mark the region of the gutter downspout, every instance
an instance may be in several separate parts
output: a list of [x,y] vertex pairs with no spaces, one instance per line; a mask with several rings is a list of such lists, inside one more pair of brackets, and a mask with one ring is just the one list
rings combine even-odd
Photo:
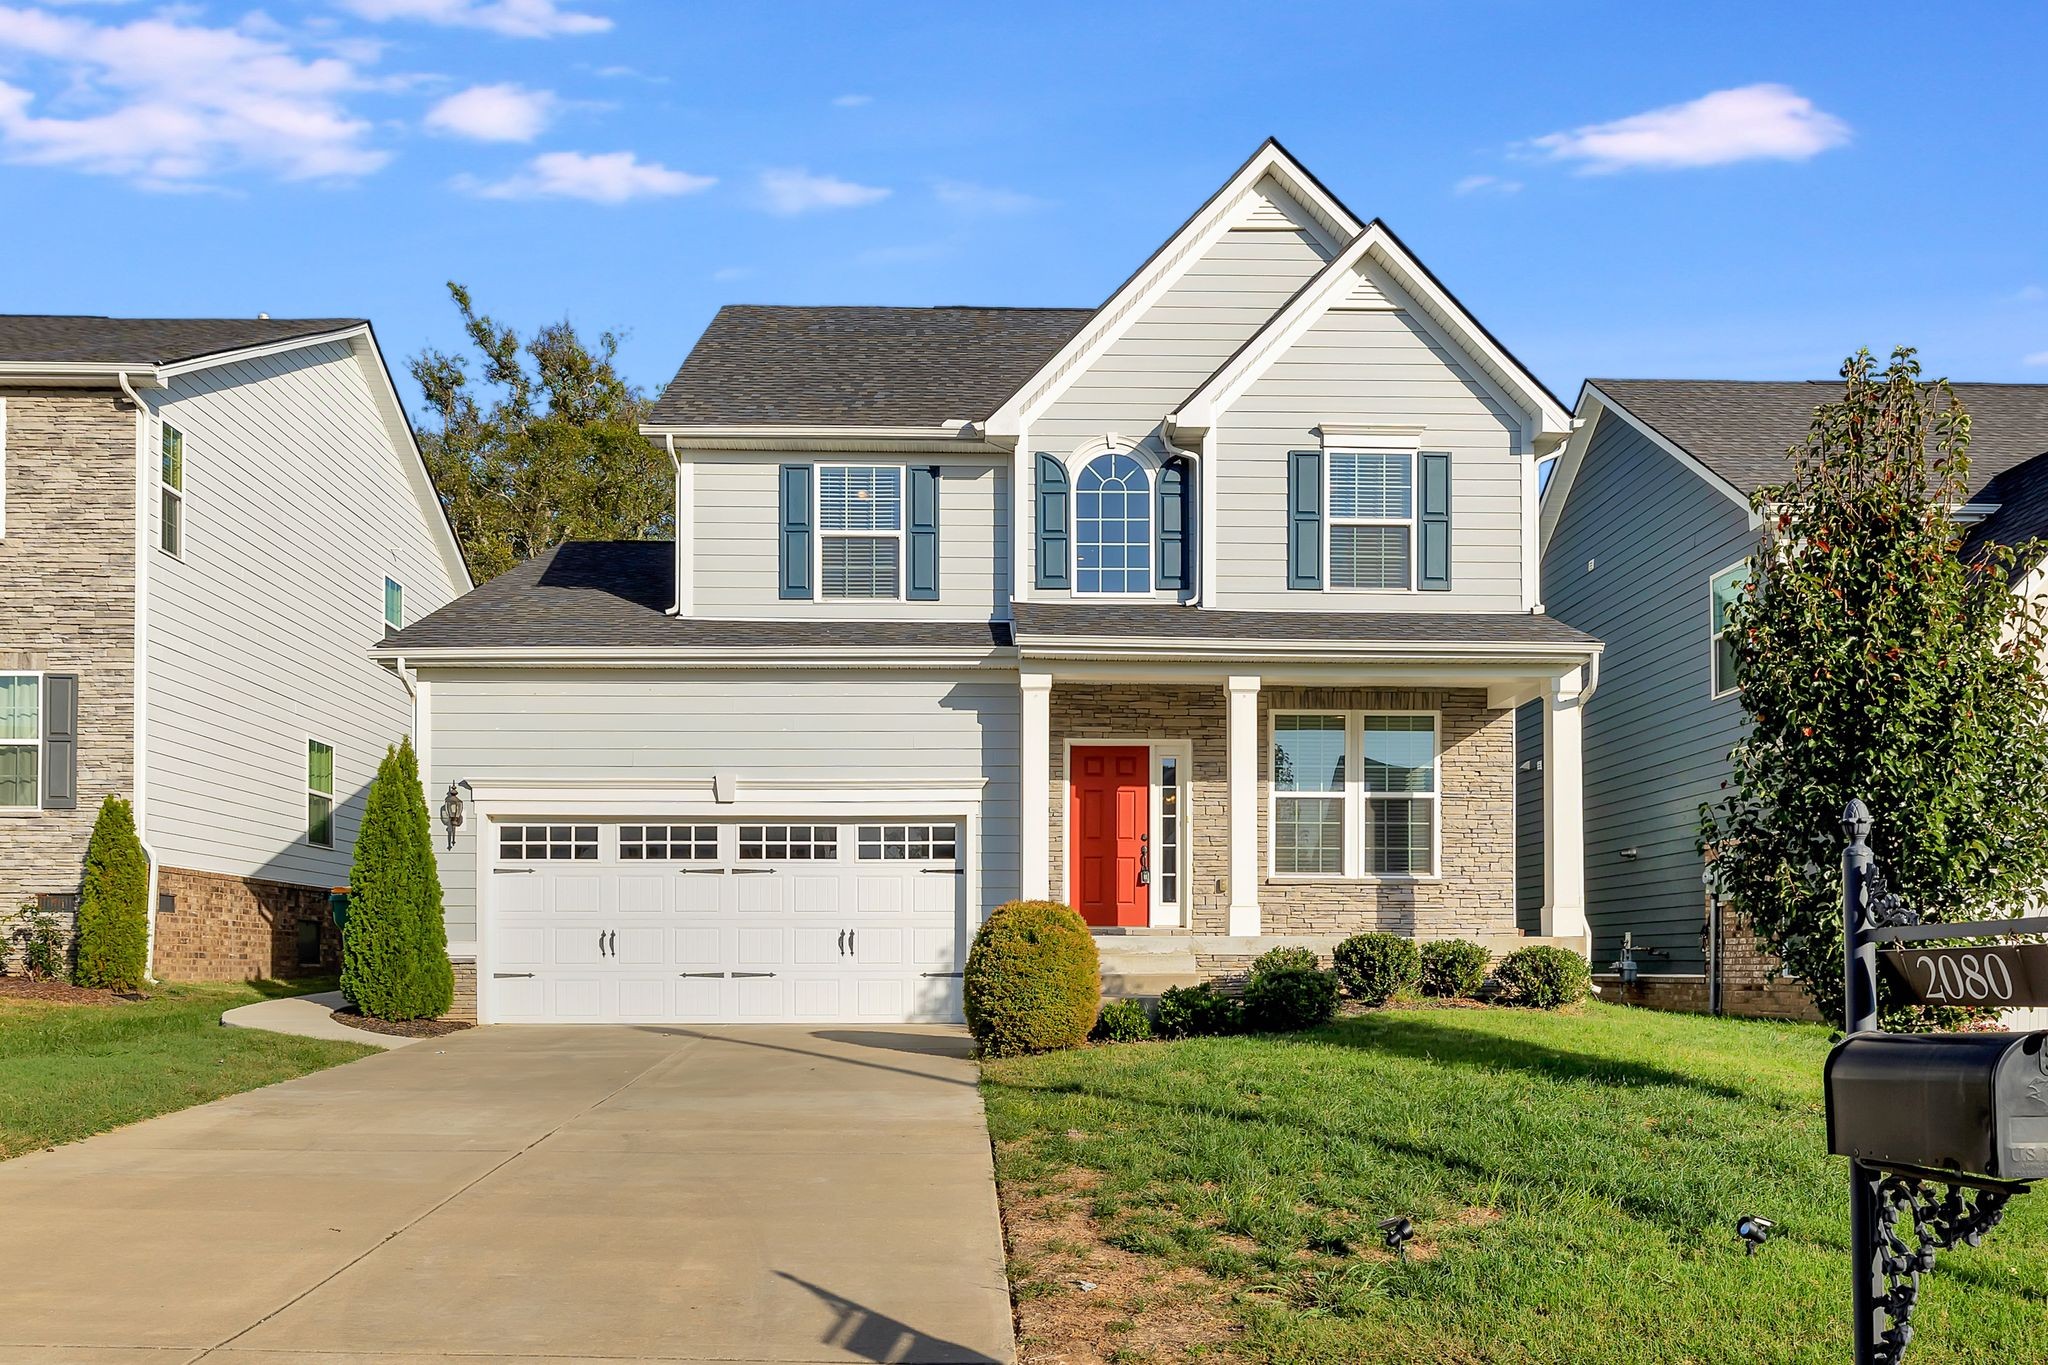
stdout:
[[1172,420],[1168,416],[1159,426],[1160,441],[1170,457],[1177,456],[1187,461],[1197,480],[1197,494],[1194,521],[1194,545],[1197,562],[1194,567],[1194,592],[1182,605],[1200,608],[1204,602],[1204,588],[1207,578],[1206,566],[1208,522],[1206,514],[1209,499],[1208,484],[1205,462],[1199,452],[1183,448],[1174,442]]
[[[672,463],[674,484],[672,497],[676,524],[673,541],[676,557],[672,586],[673,598],[672,605],[664,614],[679,618],[682,614],[682,557],[685,551],[682,520],[685,514],[683,506],[682,464],[675,447],[673,431],[664,434],[665,447]],[[694,554],[693,539],[688,549]]]
[[159,898],[159,859],[147,833],[148,649],[148,609],[150,556],[149,535],[149,471],[147,433],[148,410],[130,382],[127,370],[120,370],[116,376],[120,390],[135,407],[136,468],[135,473],[136,516],[135,533],[136,599],[133,639],[133,686],[132,709],[133,750],[131,791],[134,825],[148,865],[145,976],[154,981],[154,956]]

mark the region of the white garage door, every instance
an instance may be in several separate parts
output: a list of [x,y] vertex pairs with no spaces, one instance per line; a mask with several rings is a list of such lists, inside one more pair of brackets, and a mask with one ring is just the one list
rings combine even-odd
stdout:
[[707,822],[505,821],[493,826],[499,860],[491,874],[490,1017],[503,1022],[886,1022],[958,1020],[966,906],[962,832],[954,822]]

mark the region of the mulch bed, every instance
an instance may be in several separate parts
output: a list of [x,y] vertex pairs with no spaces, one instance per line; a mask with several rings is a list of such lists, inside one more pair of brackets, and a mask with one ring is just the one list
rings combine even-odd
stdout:
[[31,999],[70,1004],[112,1004],[127,1003],[143,997],[96,988],[85,988],[60,980],[34,980],[17,976],[0,977],[0,996]]
[[353,1028],[386,1035],[421,1038],[441,1037],[473,1027],[469,1022],[447,1019],[422,1019],[407,1021],[390,1021],[364,1016],[353,1005],[330,1012],[336,1022]]

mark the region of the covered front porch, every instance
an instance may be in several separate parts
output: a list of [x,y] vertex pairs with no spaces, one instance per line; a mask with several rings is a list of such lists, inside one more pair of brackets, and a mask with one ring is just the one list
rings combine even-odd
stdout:
[[1584,949],[1586,935],[1580,831],[1580,709],[1593,681],[1598,645],[1543,618],[1513,617],[1512,632],[1538,640],[1387,639],[1386,617],[1330,617],[1019,603],[1023,895],[1065,900],[1122,951],[1186,950],[1211,976],[1277,942],[1302,942],[1325,950],[1352,934],[1377,929],[1420,939],[1466,937],[1503,949],[1515,940],[1515,707],[1534,699],[1545,702],[1546,867],[1540,935]]

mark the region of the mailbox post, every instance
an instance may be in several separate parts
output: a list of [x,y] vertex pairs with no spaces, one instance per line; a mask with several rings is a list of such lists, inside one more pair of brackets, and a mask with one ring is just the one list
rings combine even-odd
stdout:
[[[1866,885],[1874,857],[1868,842],[1874,824],[1867,809],[1859,799],[1851,799],[1843,815],[1845,846],[1843,858],[1845,957],[1845,1034],[1849,1037],[1876,1031],[1878,1024],[1875,944],[1867,937],[1870,918]],[[1850,1243],[1855,1261],[1852,1300],[1855,1365],[1874,1365],[1883,1328],[1881,1303],[1887,1286],[1878,1253],[1877,1227],[1880,1213],[1880,1174],[1856,1157],[1850,1159]]]

